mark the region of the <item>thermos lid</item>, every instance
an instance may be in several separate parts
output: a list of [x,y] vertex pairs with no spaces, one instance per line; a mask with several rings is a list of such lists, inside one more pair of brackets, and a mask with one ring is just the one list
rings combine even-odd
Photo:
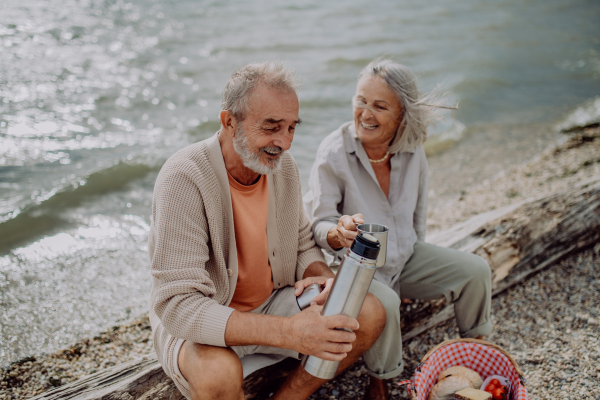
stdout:
[[374,260],[377,259],[381,246],[378,240],[374,236],[364,233],[357,235],[351,246],[350,250],[359,256],[365,258]]

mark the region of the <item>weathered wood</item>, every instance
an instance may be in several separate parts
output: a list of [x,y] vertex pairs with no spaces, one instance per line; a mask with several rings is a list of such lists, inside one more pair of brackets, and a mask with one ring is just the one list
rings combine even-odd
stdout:
[[[428,242],[477,254],[487,260],[492,270],[494,296],[568,254],[600,241],[600,176],[567,190],[537,199],[527,200],[503,209],[481,214],[448,230],[430,236]],[[104,370],[36,397],[47,400],[63,399],[86,400],[96,399],[107,400],[130,400],[135,399],[178,400],[183,398],[157,362],[155,356],[149,356]],[[445,306],[443,301],[418,302],[402,308],[403,340],[407,340],[454,316],[453,306]],[[255,372],[245,379],[244,388],[247,399],[265,399],[275,392],[288,375],[298,364],[297,360],[287,359],[282,362]]]
[[[185,399],[180,393],[173,382],[164,372],[155,355],[149,355],[114,367],[108,368],[74,382],[65,385],[37,396],[31,399],[56,400],[70,399],[75,400],[181,400]],[[244,381],[243,389],[246,394],[246,399],[266,399],[279,388],[286,378],[299,364],[298,360],[288,358],[277,364],[264,368],[249,375]]]
[[165,400],[177,400],[184,399],[174,385],[170,378],[166,376],[155,355],[150,355],[110,368],[108,368],[86,377],[35,397],[35,399],[56,400],[61,399],[93,400],[91,399],[106,400],[158,399]]
[[[463,223],[429,237],[429,242],[443,246],[480,255],[488,262],[492,271],[493,289],[494,296],[571,253],[591,245],[600,241],[600,177],[595,177],[566,190],[536,199],[523,201],[505,208],[478,215]],[[430,303],[426,302],[418,302],[414,310],[403,310],[403,341],[408,340],[437,324],[453,317],[454,312],[452,307],[446,307],[443,301]],[[436,310],[432,317],[431,310]]]

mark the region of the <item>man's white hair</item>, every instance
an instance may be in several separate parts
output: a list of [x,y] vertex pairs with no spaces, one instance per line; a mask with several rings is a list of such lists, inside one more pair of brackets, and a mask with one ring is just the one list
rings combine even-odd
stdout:
[[287,67],[280,61],[266,61],[261,63],[255,63],[249,64],[235,71],[231,76],[225,85],[221,109],[226,110],[231,112],[238,122],[242,122],[246,116],[248,108],[248,100],[253,91],[259,83],[263,83],[275,89],[285,92],[289,91],[296,93],[299,84],[292,70]]

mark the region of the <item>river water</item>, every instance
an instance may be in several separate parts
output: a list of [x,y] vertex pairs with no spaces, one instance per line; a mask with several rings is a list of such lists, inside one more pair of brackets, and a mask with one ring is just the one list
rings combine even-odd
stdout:
[[150,287],[147,239],[153,184],[162,162],[179,148],[212,135],[217,130],[222,88],[232,71],[248,62],[279,58],[296,70],[304,84],[299,93],[303,125],[298,129],[292,150],[305,183],[320,139],[352,116],[350,102],[359,70],[375,57],[385,55],[409,66],[419,77],[420,86],[425,92],[436,88],[447,93],[449,104],[457,100],[460,106],[433,129],[429,146],[432,186],[431,196],[450,196],[465,185],[474,184],[529,157],[560,138],[555,125],[592,121],[600,114],[600,56],[600,2],[593,0],[445,0],[389,2],[351,1],[261,1],[131,0],[1,0],[0,13],[0,366],[25,356],[52,351],[146,311]]

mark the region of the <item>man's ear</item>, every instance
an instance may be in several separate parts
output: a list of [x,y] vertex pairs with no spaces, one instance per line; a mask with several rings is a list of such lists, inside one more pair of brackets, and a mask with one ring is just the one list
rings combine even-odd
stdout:
[[219,116],[222,127],[223,132],[224,132],[231,137],[235,137],[235,132],[237,132],[237,121],[231,112],[227,110],[221,111]]

